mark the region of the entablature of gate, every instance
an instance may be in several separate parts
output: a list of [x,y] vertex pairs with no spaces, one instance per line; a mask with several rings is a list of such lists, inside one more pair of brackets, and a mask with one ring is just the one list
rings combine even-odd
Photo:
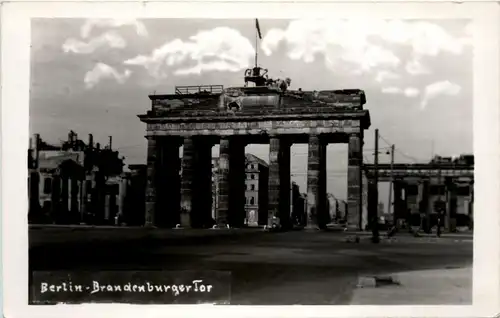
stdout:
[[174,135],[178,136],[207,135],[230,136],[230,135],[291,134],[297,135],[304,134],[330,134],[335,133],[356,134],[369,127],[366,122],[367,111],[352,113],[316,114],[309,114],[306,116],[248,116],[206,117],[174,118],[141,117],[142,121],[147,123],[147,135],[154,136],[163,136]]

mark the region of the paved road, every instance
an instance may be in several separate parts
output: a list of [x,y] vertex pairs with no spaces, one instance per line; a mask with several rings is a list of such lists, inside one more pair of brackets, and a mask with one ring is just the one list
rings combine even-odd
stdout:
[[359,276],[430,269],[460,268],[472,265],[472,241],[446,237],[438,239],[402,237],[392,242],[385,241],[375,246],[363,238],[360,243],[345,243],[345,233],[295,231],[284,233],[270,233],[259,230],[152,230],[146,229],[38,228],[31,228],[30,233],[30,265],[32,270],[147,270],[210,269],[232,271],[231,304],[286,304],[348,304],[352,302]]

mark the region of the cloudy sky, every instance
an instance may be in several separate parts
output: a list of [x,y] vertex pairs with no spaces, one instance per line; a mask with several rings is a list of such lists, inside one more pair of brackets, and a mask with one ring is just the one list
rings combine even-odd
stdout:
[[[106,145],[108,136],[113,136],[113,147],[120,151],[128,163],[145,163],[146,152],[145,127],[136,116],[147,111],[151,106],[147,94],[172,93],[175,85],[221,84],[225,86],[241,86],[243,70],[253,64],[255,51],[255,20],[164,19],[130,20],[36,19],[32,22],[32,51],[30,125],[32,133],[40,133],[44,140],[56,143],[65,138],[71,128],[85,141],[90,132],[96,141]],[[382,138],[381,147],[396,144],[395,161],[400,162],[428,161],[432,154],[451,155],[472,152],[472,52],[469,22],[464,20],[379,20],[369,21],[365,20],[260,20],[263,39],[258,43],[259,65],[269,69],[272,77],[291,77],[293,89],[311,90],[357,88],[365,90],[372,121],[372,125],[365,138],[365,161],[373,161],[374,128],[379,128]],[[347,145],[331,145],[328,149],[328,190],[341,199],[346,198]],[[307,145],[293,145],[292,177],[305,192]],[[246,149],[267,161],[268,146],[251,146]],[[388,162],[389,156],[381,154],[380,162]]]

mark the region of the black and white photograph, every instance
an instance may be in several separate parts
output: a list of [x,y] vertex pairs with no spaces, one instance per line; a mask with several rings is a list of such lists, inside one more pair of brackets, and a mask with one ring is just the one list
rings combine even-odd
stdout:
[[[336,16],[314,15],[285,17],[251,11],[244,17],[129,17],[55,17],[33,16],[29,18],[28,89],[14,94],[27,94],[29,126],[22,139],[24,188],[23,219],[27,240],[27,277],[22,281],[26,304],[31,307],[61,304],[114,304],[251,306],[340,305],[473,306],[477,274],[477,235],[499,237],[490,228],[481,228],[487,215],[496,214],[498,203],[488,204],[498,193],[498,167],[483,163],[498,161],[498,136],[488,138],[477,116],[477,37],[481,24],[472,17],[427,18]],[[498,134],[498,127],[489,125],[491,134]],[[483,34],[483,41],[500,42]],[[481,137],[487,145],[476,143]],[[495,105],[480,110],[485,113]]]

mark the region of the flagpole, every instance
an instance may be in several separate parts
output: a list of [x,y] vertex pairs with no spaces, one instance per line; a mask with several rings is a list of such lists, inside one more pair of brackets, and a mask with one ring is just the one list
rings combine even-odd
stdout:
[[258,65],[258,32],[259,32],[257,28],[256,27],[255,36],[255,67],[259,66]]

